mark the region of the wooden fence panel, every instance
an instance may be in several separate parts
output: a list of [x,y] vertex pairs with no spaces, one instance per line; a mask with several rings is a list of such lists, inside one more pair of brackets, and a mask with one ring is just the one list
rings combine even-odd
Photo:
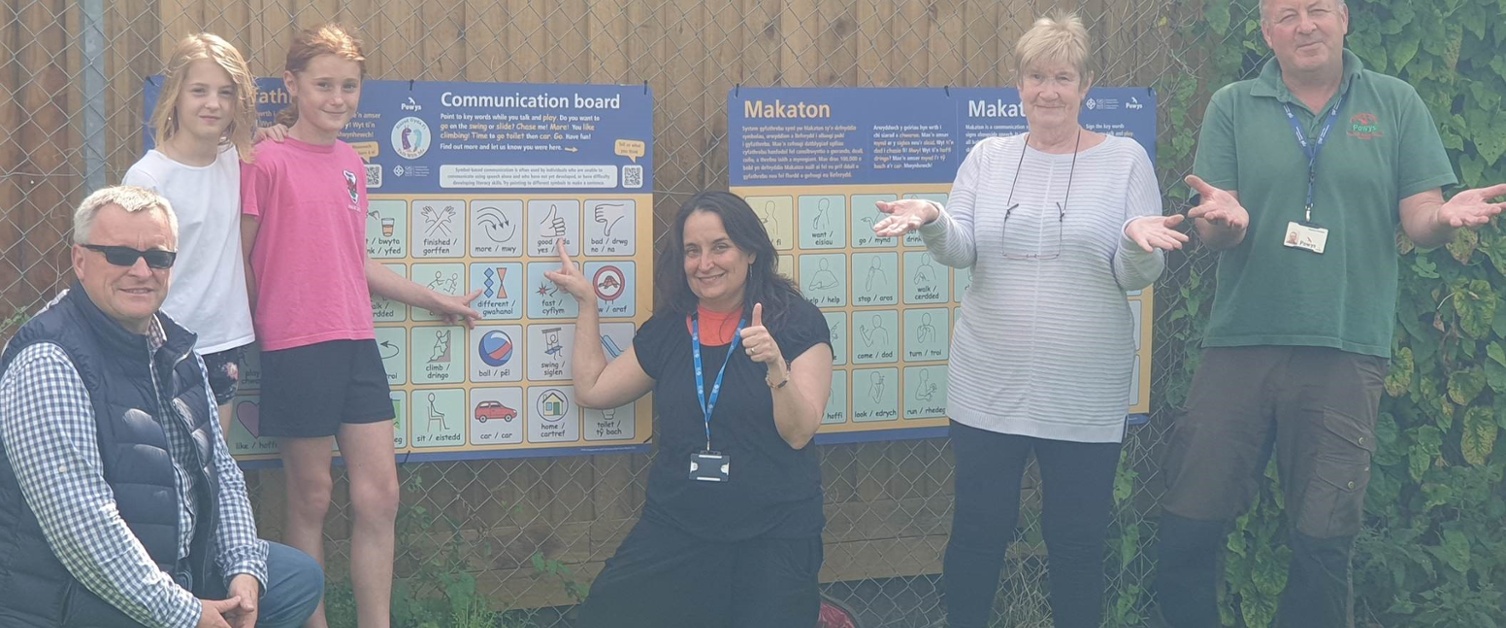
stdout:
[[70,43],[74,38],[64,26],[80,19],[74,3],[58,0],[36,1],[22,5],[16,16],[15,63],[18,79],[11,93],[15,94],[14,111],[19,112],[17,124],[11,127],[20,157],[12,168],[16,203],[6,208],[6,220],[16,223],[19,241],[1,243],[11,266],[20,274],[15,282],[6,286],[6,301],[19,304],[46,298],[70,277],[69,246],[72,209],[82,197],[76,183],[82,180],[80,90],[70,79],[77,75],[81,57]]
[[[24,262],[22,250],[17,245],[25,236],[24,209],[27,152],[19,133],[0,133],[0,241],[9,245],[0,250],[0,291],[8,297],[14,295],[16,300],[0,303],[0,321],[9,318],[17,310],[34,299],[34,293],[21,287],[27,266]],[[30,73],[25,71],[17,53],[0,57],[0,128],[19,129],[26,116],[20,102],[20,92]],[[0,6],[0,49],[19,52],[22,39],[31,35],[24,31],[19,8],[10,2]]]

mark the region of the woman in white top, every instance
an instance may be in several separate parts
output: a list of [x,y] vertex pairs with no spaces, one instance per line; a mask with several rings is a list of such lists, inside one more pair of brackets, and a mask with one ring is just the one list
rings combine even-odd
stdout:
[[203,32],[182,39],[166,64],[161,94],[152,117],[156,146],[128,170],[122,183],[153,189],[169,200],[180,226],[178,256],[169,293],[162,309],[180,324],[198,334],[196,351],[202,355],[220,413],[223,432],[229,435],[229,403],[235,394],[244,347],[254,340],[241,251],[240,222],[240,160],[250,155],[256,121],[254,80],[241,54],[221,37]]
[[1087,31],[1075,15],[1039,19],[1017,44],[1020,95],[1029,131],[1021,136],[987,138],[974,147],[959,170],[946,208],[921,199],[878,203],[887,216],[873,227],[877,235],[894,237],[918,230],[932,256],[947,266],[972,269],[972,279],[952,341],[948,393],[956,483],[953,527],[943,565],[943,587],[949,623],[954,628],[987,626],[1008,543],[1014,538],[1019,509],[1021,477],[1032,452],[1040,467],[1043,485],[1043,532],[1049,554],[1050,599],[1055,627],[1097,628],[1102,620],[1103,546],[1112,504],[1112,488],[1123,436],[1134,350],[1132,316],[1124,293],[1149,286],[1164,269],[1163,250],[1178,249],[1188,238],[1176,230],[1182,216],[1164,217],[1154,170],[1144,149],[1133,140],[1087,131],[1077,119],[1092,78],[1085,66],[1089,51]]

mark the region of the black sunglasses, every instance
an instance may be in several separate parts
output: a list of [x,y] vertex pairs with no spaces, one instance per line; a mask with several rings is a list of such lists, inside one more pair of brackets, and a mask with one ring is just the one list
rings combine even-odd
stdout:
[[149,267],[155,269],[167,269],[172,267],[176,258],[176,252],[160,249],[151,249],[144,251],[124,246],[112,246],[89,244],[80,244],[83,248],[102,253],[110,264],[123,267],[133,267],[138,259],[144,259]]

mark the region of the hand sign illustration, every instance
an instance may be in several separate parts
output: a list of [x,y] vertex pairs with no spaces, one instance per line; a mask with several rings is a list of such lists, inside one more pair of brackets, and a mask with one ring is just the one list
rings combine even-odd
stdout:
[[538,223],[542,227],[541,234],[542,237],[553,239],[564,235],[566,228],[566,223],[563,217],[559,216],[558,209],[556,204],[551,203],[549,207],[549,213]]
[[913,275],[913,283],[918,286],[929,286],[935,284],[935,272],[930,260],[929,256],[923,258],[920,264],[916,269]]
[[933,323],[932,325],[930,313],[924,313],[920,324],[916,329],[917,341],[920,343],[929,343],[936,340],[936,329]]
[[778,230],[778,223],[774,216],[775,204],[773,201],[767,201],[764,205],[763,211],[760,216],[761,220],[765,225],[768,231],[773,232]]
[[929,402],[933,400],[938,389],[937,384],[929,381],[930,375],[930,370],[921,370],[919,374],[918,381],[916,388],[916,398],[922,401]]
[[594,221],[605,225],[603,235],[611,237],[613,228],[626,216],[619,213],[624,209],[624,205],[615,203],[600,203],[595,206],[594,211]]
[[865,284],[865,290],[870,292],[875,289],[875,283],[882,285],[886,278],[878,258],[873,258],[867,272]]
[[883,325],[882,319],[876,315],[872,317],[872,328],[865,325],[860,325],[859,329],[866,346],[872,347],[876,345],[883,346],[887,346],[888,342],[887,330]]
[[830,203],[830,198],[822,197],[818,202],[816,214],[812,221],[812,227],[814,231],[821,232],[829,230],[830,226],[830,221],[828,215],[828,210]]
[[807,287],[809,290],[828,290],[837,287],[840,283],[834,272],[830,270],[828,260],[822,258],[818,263],[818,270],[813,275]]
[[426,205],[421,208],[420,212],[427,224],[425,233],[432,236],[439,235],[447,236],[452,235],[451,220],[455,214],[455,208],[451,206],[446,206],[442,209],[437,209],[430,205]]

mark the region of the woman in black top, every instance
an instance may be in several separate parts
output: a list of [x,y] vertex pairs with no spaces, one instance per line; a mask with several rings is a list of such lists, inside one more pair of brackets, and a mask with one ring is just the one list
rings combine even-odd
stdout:
[[815,625],[819,605],[817,576],[822,560],[822,494],[817,456],[808,446],[818,426],[830,389],[833,356],[826,321],[789,280],[776,274],[776,252],[761,222],[743,199],[727,192],[705,192],[692,197],[679,212],[657,266],[657,313],[639,329],[629,350],[608,364],[600,344],[597,302],[591,285],[560,248],[562,267],[547,276],[580,302],[572,367],[577,404],[588,408],[614,408],[654,391],[657,452],[650,471],[644,513],[595,582],[579,616],[585,628],[759,627],[802,628]]

